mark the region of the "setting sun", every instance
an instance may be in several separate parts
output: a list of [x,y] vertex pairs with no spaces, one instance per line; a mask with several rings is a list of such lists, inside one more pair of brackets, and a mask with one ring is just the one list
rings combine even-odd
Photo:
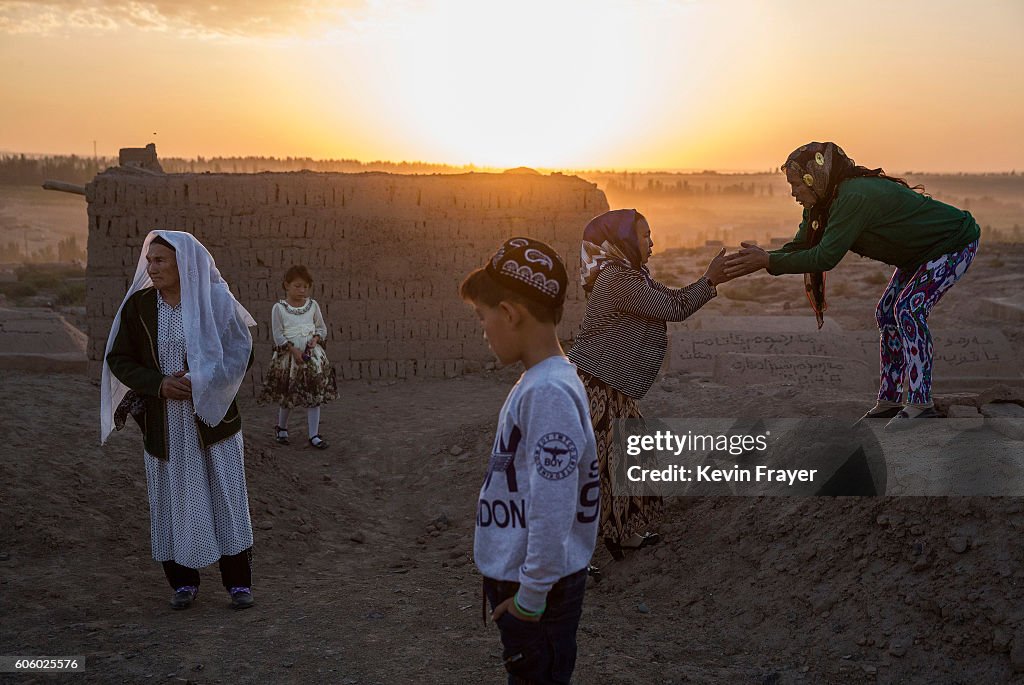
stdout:
[[357,0],[333,2],[108,2],[92,6],[48,0],[31,4],[0,1],[0,89],[6,105],[0,113],[0,151],[36,153],[67,152],[113,154],[119,147],[156,142],[164,156],[262,155],[427,161],[497,167],[763,169],[775,167],[788,150],[809,139],[837,139],[873,163],[907,169],[980,171],[1019,168],[1024,146],[1017,122],[1024,118],[1024,94],[1008,85],[1019,81],[1016,67],[1024,61],[1024,5],[996,1],[974,8],[950,1],[895,6],[879,2],[817,6],[812,14],[799,2],[652,0],[648,2],[553,0],[498,5],[471,1],[367,3]]
[[[581,161],[591,156],[595,145],[608,145],[603,132],[618,131],[620,137],[628,136],[632,107],[628,97],[616,97],[611,85],[624,82],[636,70],[641,38],[624,5],[605,13],[589,13],[585,1],[556,6],[536,20],[542,5],[551,3],[533,2],[511,5],[498,16],[484,4],[467,1],[421,11],[401,38],[393,87],[397,103],[410,114],[406,126],[415,130],[428,147],[428,157],[460,159],[491,166],[537,165],[552,166]],[[615,50],[607,50],[603,36],[617,35]]]

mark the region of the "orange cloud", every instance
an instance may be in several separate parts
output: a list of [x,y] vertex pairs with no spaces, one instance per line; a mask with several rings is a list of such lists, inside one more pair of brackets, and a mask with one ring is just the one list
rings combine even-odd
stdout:
[[214,3],[195,0],[153,0],[149,1],[111,0],[90,1],[82,0],[40,0],[32,2],[21,0],[0,0],[0,32],[11,33],[47,34],[67,29],[110,31],[122,28],[226,36],[262,36],[283,34],[344,24],[366,6],[364,0],[303,0],[299,2],[284,2],[280,0],[222,0]]

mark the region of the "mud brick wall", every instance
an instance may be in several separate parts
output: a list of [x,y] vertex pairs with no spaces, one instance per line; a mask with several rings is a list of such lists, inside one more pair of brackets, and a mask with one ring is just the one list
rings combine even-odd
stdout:
[[86,188],[89,222],[87,302],[90,370],[97,373],[111,322],[131,281],[145,235],[152,229],[188,230],[207,246],[236,296],[256,318],[254,367],[246,386],[253,393],[271,353],[270,314],[272,304],[284,295],[280,285],[284,271],[292,264],[306,264],[314,278],[313,296],[320,304],[329,328],[327,352],[342,379],[456,376],[493,361],[472,311],[458,298],[457,287],[465,273],[482,264],[504,239],[520,234],[548,241],[563,255],[571,278],[560,338],[572,338],[586,309],[583,292],[577,283],[580,237],[587,220],[609,208],[604,195],[595,185],[575,177],[552,175],[475,174],[419,176],[383,174],[300,173],[151,175],[112,169],[97,176]]

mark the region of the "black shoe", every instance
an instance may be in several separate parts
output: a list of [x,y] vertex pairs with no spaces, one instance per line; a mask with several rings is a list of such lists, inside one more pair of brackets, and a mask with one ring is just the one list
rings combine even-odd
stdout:
[[866,423],[869,419],[890,419],[896,416],[902,409],[901,405],[875,411],[868,411],[853,424],[854,428]]
[[614,560],[620,560],[624,559],[624,554],[622,546],[611,538],[607,537],[603,537],[603,543],[605,547],[611,555]]
[[180,610],[189,608],[193,603],[198,592],[198,586],[184,586],[176,589],[170,602],[172,609]]
[[644,532],[641,536],[640,544],[632,545],[622,545],[622,548],[628,550],[634,550],[652,546],[660,542],[660,535],[657,533]]
[[318,434],[309,439],[310,445],[318,449],[325,449],[330,445]]
[[898,406],[872,412],[872,410],[864,414],[860,419],[890,419],[894,417],[902,411],[904,407]]
[[284,445],[290,444],[288,430],[279,426],[275,426],[275,439],[277,443]]
[[250,587],[234,587],[229,590],[231,597],[231,607],[235,610],[241,610],[249,608],[254,605],[254,600]]
[[652,546],[660,542],[660,534],[646,532],[641,535],[641,539],[639,543],[634,545],[624,545],[608,537],[603,538],[603,542],[606,548],[615,560],[622,560],[625,555],[625,551],[632,551],[647,547]]
[[908,414],[905,409],[897,413],[885,426],[885,430],[899,430],[921,425],[915,421],[918,419],[924,419],[941,418],[941,415],[932,407],[928,407],[915,416]]

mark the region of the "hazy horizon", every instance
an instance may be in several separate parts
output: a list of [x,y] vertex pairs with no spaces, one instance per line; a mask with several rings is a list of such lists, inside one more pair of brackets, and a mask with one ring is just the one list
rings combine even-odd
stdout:
[[[174,159],[188,161],[199,161],[261,159],[284,161],[289,160],[308,160],[319,163],[342,162],[352,162],[367,166],[376,164],[433,166],[496,173],[517,168],[525,167],[543,174],[554,173],[603,173],[695,174],[714,173],[725,175],[748,175],[780,173],[778,167],[755,169],[740,169],[716,167],[672,168],[645,167],[627,168],[600,166],[585,168],[563,167],[536,167],[524,164],[502,167],[497,167],[417,159],[367,159],[312,157],[300,155],[275,156],[264,154],[220,156],[200,154],[188,157],[161,155],[158,145],[157,150],[159,159]],[[922,175],[1001,175],[1018,173],[1016,168],[970,171],[954,169],[938,170],[914,169],[886,169],[892,173]],[[0,156],[24,156],[31,159],[69,157],[74,156],[81,159],[92,159],[94,155],[72,152],[34,152],[0,149]],[[102,159],[117,159],[115,155],[97,155]],[[1024,173],[1024,163],[1019,169]]]
[[1024,168],[1024,93],[1018,66],[1024,63],[1024,3],[1013,0],[881,2],[806,5],[795,0],[645,0],[526,0],[513,6],[458,0],[314,0],[205,3],[197,0],[41,0],[31,3],[0,0],[0,149],[70,152],[82,156],[115,156],[118,148],[155,142],[163,157],[285,157],[375,160],[444,160],[443,165],[573,170],[764,170],[776,168],[792,149],[810,140],[834,140],[864,166],[935,173],[996,173]]

